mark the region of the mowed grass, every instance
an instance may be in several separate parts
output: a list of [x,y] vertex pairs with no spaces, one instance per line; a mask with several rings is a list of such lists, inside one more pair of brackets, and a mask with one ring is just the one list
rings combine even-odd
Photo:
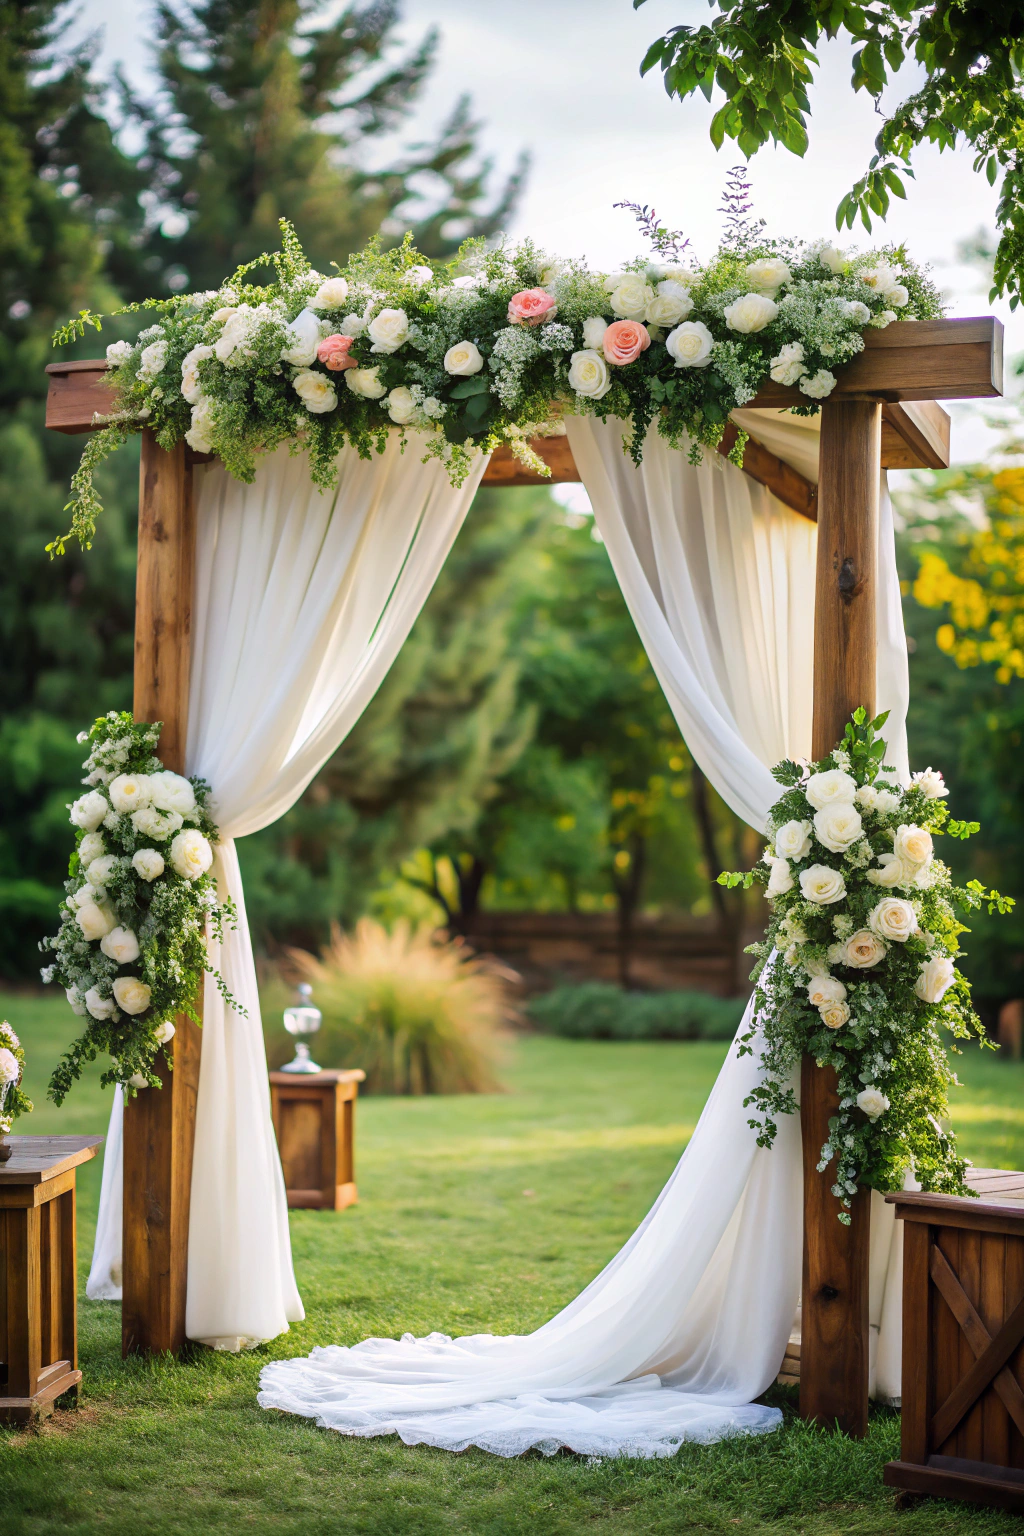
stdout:
[[[81,1362],[86,1377],[79,1409],[59,1413],[37,1434],[0,1432],[0,1536],[223,1532],[328,1533],[482,1533],[797,1533],[815,1536],[900,1532],[913,1536],[1017,1530],[1011,1516],[933,1500],[898,1513],[881,1482],[882,1465],[898,1453],[899,1415],[880,1411],[860,1444],[804,1427],[793,1415],[793,1393],[775,1392],[788,1420],[775,1436],[683,1450],[671,1461],[637,1462],[532,1455],[508,1462],[472,1450],[458,1457],[389,1439],[351,1440],[256,1407],[257,1373],[266,1359],[376,1334],[530,1330],[573,1296],[610,1257],[645,1213],[692,1131],[725,1049],[711,1044],[603,1044],[533,1037],[519,1040],[507,1062],[507,1094],[411,1101],[363,1100],[356,1137],[361,1205],[342,1213],[293,1212],[291,1233],[308,1320],[265,1348],[236,1357],[199,1350],[188,1361],[121,1362],[117,1306],[80,1300]],[[954,1114],[967,1153],[980,1165],[1024,1167],[1024,1065],[970,1054]],[[74,1132],[104,1130],[109,1104],[95,1069],[60,1112],[45,1100],[45,1077],[75,1023],[59,999],[11,995],[0,1002],[28,1049],[35,1114],[19,1129]],[[84,1288],[100,1181],[99,1160],[80,1171],[80,1278]]]

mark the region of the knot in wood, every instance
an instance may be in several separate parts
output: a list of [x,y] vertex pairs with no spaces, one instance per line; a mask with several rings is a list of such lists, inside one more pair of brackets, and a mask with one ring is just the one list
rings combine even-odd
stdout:
[[838,577],[838,584],[840,595],[844,603],[849,603],[863,591],[864,583],[858,577],[855,561],[850,557],[846,557],[840,567]]
[[819,1293],[822,1298],[829,1301],[837,1299],[839,1295],[838,1289],[830,1284],[825,1284],[820,1289]]

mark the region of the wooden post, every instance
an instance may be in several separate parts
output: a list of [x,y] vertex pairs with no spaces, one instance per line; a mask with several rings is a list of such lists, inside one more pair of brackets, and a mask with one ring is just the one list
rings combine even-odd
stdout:
[[[201,1033],[189,1019],[179,1015],[171,1047],[173,1072],[160,1061],[161,1089],[144,1089],[125,1106],[124,1156],[122,1353],[179,1351],[184,1344],[189,1206]],[[142,440],[136,604],[134,711],[137,720],[164,722],[158,751],[166,768],[184,773],[195,561],[195,530],[191,469],[184,444],[166,453],[147,429]]]
[[[815,606],[813,756],[820,760],[838,743],[852,712],[862,704],[871,712],[875,705],[877,523],[881,457],[881,404],[871,401],[842,401],[823,404],[818,493],[818,544]],[[867,1433],[869,1321],[868,1317],[869,1191],[863,1190],[854,1198],[849,1227],[839,1221],[840,1204],[832,1192],[832,1168],[817,1172],[821,1148],[828,1136],[828,1119],[838,1111],[835,1075],[805,1057],[801,1075],[801,1117],[804,1183],[804,1230],[800,1406],[802,1416],[859,1437]]]

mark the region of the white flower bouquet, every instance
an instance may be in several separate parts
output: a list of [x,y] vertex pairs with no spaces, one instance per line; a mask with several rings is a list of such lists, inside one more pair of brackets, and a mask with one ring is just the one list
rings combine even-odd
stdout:
[[14,1121],[18,1116],[32,1111],[33,1105],[21,1087],[24,1072],[25,1056],[17,1034],[6,1020],[0,1020],[0,1139],[10,1132]]
[[205,971],[222,980],[207,962],[207,928],[219,935],[236,918],[230,902],[220,900],[210,871],[218,832],[208,810],[209,785],[166,770],[154,753],[161,725],[135,723],[130,714],[111,712],[78,738],[92,746],[84,765],[86,791],[67,808],[77,835],[57,936],[42,941],[40,949],[56,951],[56,962],[42,969],[42,980],[63,985],[71,1008],[89,1023],[53,1072],[48,1093],[60,1105],[85,1062],[105,1050],[115,1059],[100,1081],[122,1084],[128,1093],[160,1082],[153,1068],[158,1051],[174,1036],[174,1016],[182,1013],[201,1023],[195,1002]]
[[[69,536],[89,547],[100,508],[91,478],[95,464],[147,424],[166,449],[184,440],[196,451],[215,453],[236,477],[251,482],[259,456],[286,442],[307,452],[313,482],[333,485],[340,448],[349,443],[364,457],[384,446],[389,430],[416,431],[427,455],[442,457],[455,484],[468,472],[471,450],[507,444],[533,471],[549,472],[529,446],[529,436],[557,430],[567,410],[630,421],[630,450],[638,463],[651,422],[675,445],[688,446],[694,461],[720,441],[731,410],[750,401],[767,378],[798,388],[802,411],[812,414],[836,384],[835,371],[862,350],[864,328],[942,314],[937,291],[900,246],[858,254],[789,239],[769,240],[760,226],[736,226],[707,264],[685,259],[687,243],[655,230],[653,255],[638,257],[616,273],[592,272],[583,260],[554,263],[529,241],[488,249],[484,240],[467,241],[453,261],[436,269],[426,265],[409,241],[385,251],[377,239],[329,278],[311,268],[290,225],[282,220],[282,251],[242,266],[218,290],[147,302],[155,318],[133,344],[121,341],[107,348],[117,403],[105,429],[92,434],[72,484],[70,532],[47,547],[61,553]],[[53,338],[66,343],[103,318],[84,312]],[[250,281],[254,269],[275,266],[277,280],[264,286]],[[739,463],[745,440],[732,449]]]
[[1008,912],[1014,901],[973,881],[959,889],[934,849],[937,836],[965,839],[980,827],[949,819],[943,777],[929,767],[903,788],[884,765],[883,715],[870,722],[861,708],[847,725],[843,743],[819,764],[782,762],[772,772],[785,791],[772,809],[764,858],[754,872],[718,876],[726,886],[761,884],[773,910],[764,942],[752,948],[758,959],[755,1023],[741,1039],[741,1052],[759,1051],[765,1075],[748,1100],[760,1146],[772,1145],[779,1115],[797,1110],[793,1076],[804,1053],[836,1071],[840,1107],[820,1156],[819,1173],[835,1160],[834,1193],[841,1203],[840,1220],[849,1222],[849,1202],[861,1184],[883,1191],[899,1190],[909,1169],[925,1189],[969,1194],[953,1134],[944,1125],[949,1087],[957,1082],[940,1032],[954,1040],[985,1036],[971,1004],[969,984],[956,967],[960,935],[967,931],[957,914],[988,904],[989,911]]

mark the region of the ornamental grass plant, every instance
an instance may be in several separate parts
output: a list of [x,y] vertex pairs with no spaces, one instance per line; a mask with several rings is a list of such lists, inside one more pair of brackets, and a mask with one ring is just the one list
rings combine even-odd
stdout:
[[313,1047],[320,1065],[341,1068],[362,1067],[366,1073],[366,1092],[407,1095],[496,1092],[500,1087],[497,1070],[501,1054],[503,1025],[513,1016],[507,984],[512,974],[490,960],[477,956],[461,939],[446,939],[428,925],[414,927],[402,919],[390,931],[370,918],[362,918],[349,935],[334,926],[331,939],[319,958],[300,950],[289,951],[290,965],[299,978],[311,983],[324,1020]]

